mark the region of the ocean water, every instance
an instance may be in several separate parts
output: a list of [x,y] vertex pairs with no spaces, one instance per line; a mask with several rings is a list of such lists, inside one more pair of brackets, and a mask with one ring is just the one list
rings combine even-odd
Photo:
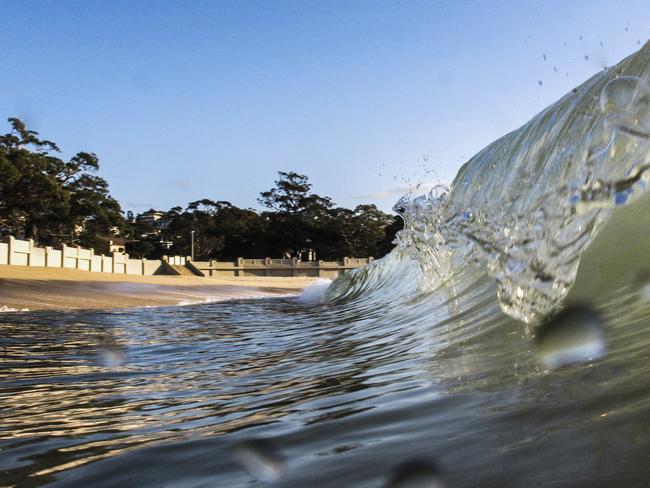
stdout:
[[520,128],[487,147],[464,166],[450,188],[437,188],[427,196],[401,199],[394,208],[406,220],[395,250],[383,259],[299,297],[242,300],[178,307],[91,312],[21,312],[0,314],[0,486],[94,486],[463,487],[647,487],[650,483],[650,195],[645,191],[650,180],[650,44],[631,57],[593,77]]

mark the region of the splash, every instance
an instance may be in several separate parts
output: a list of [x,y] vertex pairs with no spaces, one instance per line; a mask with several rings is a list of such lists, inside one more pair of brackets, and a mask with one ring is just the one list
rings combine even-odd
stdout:
[[[462,167],[450,188],[438,186],[425,196],[401,198],[393,209],[405,220],[404,230],[397,235],[394,254],[407,257],[419,265],[416,293],[422,295],[435,291],[444,283],[455,278],[466,265],[478,266],[495,280],[499,304],[505,313],[523,322],[531,322],[553,314],[562,304],[575,281],[581,257],[613,210],[637,200],[647,189],[650,177],[650,47],[649,42],[641,50],[613,67],[599,73],[546,109],[520,128],[504,136],[481,151]],[[378,263],[367,270],[356,272],[347,281],[353,290],[368,288],[366,281],[376,282],[374,274],[383,274],[392,266]],[[399,270],[389,280],[404,283],[403,273]],[[331,290],[340,288],[335,282]]]
[[319,278],[315,282],[304,289],[301,294],[298,298],[299,301],[306,304],[315,304],[320,303],[324,300],[327,290],[332,282],[332,280]]

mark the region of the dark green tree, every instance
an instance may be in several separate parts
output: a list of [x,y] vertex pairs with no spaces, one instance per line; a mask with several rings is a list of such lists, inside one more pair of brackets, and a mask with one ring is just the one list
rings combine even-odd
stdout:
[[294,172],[278,172],[280,178],[274,182],[276,186],[268,191],[262,192],[258,201],[273,212],[288,215],[299,215],[312,217],[316,217],[324,214],[327,210],[333,206],[331,199],[328,197],[322,197],[310,192],[312,187],[308,180],[308,177]]
[[85,245],[92,245],[93,237],[100,233],[105,233],[114,227],[121,225],[123,220],[119,203],[110,196],[107,182],[94,174],[99,168],[98,158],[92,153],[81,152],[66,162],[55,155],[60,152],[56,144],[47,140],[40,139],[37,132],[27,129],[24,123],[16,118],[9,118],[12,131],[0,137],[0,174],[4,175],[0,182],[0,228],[19,237],[32,238],[41,244],[49,244],[62,241],[73,242]]
[[267,240],[267,247],[275,256],[281,256],[287,251],[295,253],[309,249],[313,249],[318,241],[319,228],[325,226],[329,218],[329,211],[334,206],[330,198],[311,193],[311,186],[307,176],[292,172],[279,172],[279,178],[275,182],[275,187],[260,194],[259,202],[271,210],[262,214],[268,223]]

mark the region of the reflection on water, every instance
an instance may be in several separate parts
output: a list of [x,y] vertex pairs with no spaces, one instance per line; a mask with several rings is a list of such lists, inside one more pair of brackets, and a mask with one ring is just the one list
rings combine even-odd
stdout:
[[447,486],[618,486],[619,482],[641,487],[650,474],[647,454],[650,437],[648,335],[643,331],[650,315],[650,305],[640,299],[639,290],[624,289],[596,304],[608,324],[609,354],[601,360],[549,372],[537,361],[535,340],[523,325],[505,317],[498,309],[491,280],[466,274],[450,301],[435,294],[410,302],[388,303],[382,308],[360,306],[359,302],[315,306],[288,299],[241,301],[177,308],[108,312],[6,314],[1,320],[0,403],[3,419],[0,429],[2,485],[76,484],[80,486],[150,485],[239,486],[272,481],[278,486],[353,486],[381,486],[387,483],[398,465],[418,459],[436,459]]
[[251,475],[260,480],[269,482],[276,481],[282,477],[284,470],[285,460],[281,453],[280,448],[267,439],[251,439],[243,442],[236,447],[236,457],[239,462]]
[[445,485],[437,467],[432,462],[425,460],[412,460],[396,467],[394,472],[386,485],[387,488],[445,488]]

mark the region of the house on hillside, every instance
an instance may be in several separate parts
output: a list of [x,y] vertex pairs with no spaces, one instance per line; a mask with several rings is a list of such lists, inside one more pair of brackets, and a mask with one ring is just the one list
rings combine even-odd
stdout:
[[109,255],[114,252],[121,253],[126,253],[126,241],[125,239],[113,236],[106,236],[98,238],[104,243],[101,252]]

